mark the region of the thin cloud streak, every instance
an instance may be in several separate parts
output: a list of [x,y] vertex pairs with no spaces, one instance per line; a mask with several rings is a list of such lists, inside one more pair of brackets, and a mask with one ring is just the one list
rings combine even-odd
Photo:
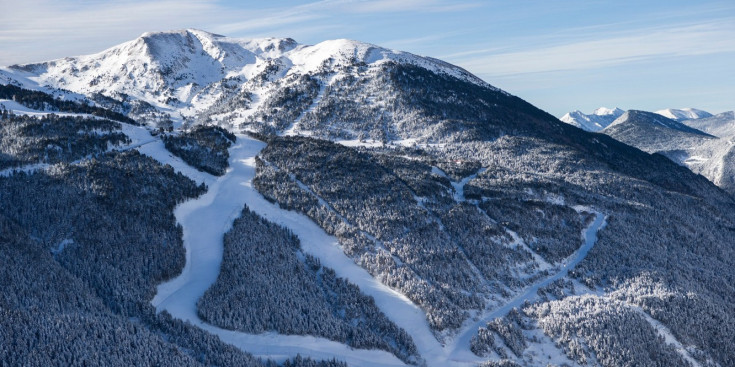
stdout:
[[397,12],[405,12],[409,11],[414,12],[448,12],[465,10],[481,6],[481,4],[474,2],[459,2],[449,5],[443,4],[439,1],[433,0],[403,0],[399,1],[391,0],[372,0],[370,1],[346,1],[343,3],[349,3],[350,7],[349,11],[359,13],[374,13]]
[[657,58],[675,56],[689,56],[709,54],[735,52],[735,22],[719,22],[714,24],[650,30],[637,30],[635,35],[588,41],[576,42],[563,45],[517,52],[501,53],[492,53],[479,57],[465,58],[459,57],[455,58],[449,57],[454,62],[474,72],[485,75],[494,76],[599,68]]

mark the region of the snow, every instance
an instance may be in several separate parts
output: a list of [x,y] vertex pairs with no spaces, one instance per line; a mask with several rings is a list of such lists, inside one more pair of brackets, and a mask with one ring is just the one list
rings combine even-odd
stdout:
[[690,120],[710,117],[713,115],[708,112],[701,110],[692,108],[674,109],[670,108],[667,109],[655,111],[655,113],[676,121]]
[[190,178],[199,184],[203,183],[208,186],[214,182],[214,176],[200,171],[190,166],[181,159],[171,153],[165,148],[164,144],[159,138],[153,137],[147,129],[143,127],[126,124],[122,123],[122,130],[133,142],[129,145],[119,150],[125,150],[135,148],[141,153],[149,156],[155,159],[164,165],[168,164],[176,171]]
[[[310,73],[315,76],[324,63],[346,65],[363,61],[367,67],[375,70],[388,61],[418,66],[439,74],[449,75],[494,90],[498,90],[459,67],[431,58],[384,48],[364,42],[342,39],[325,41],[314,45],[300,45],[290,38],[240,39],[226,37],[194,29],[176,31],[145,33],[137,38],[94,54],[54,60],[42,63],[25,65],[18,68],[0,68],[0,83],[18,84],[28,89],[42,90],[67,99],[84,100],[86,96],[98,93],[113,97],[125,94],[132,100],[143,100],[156,108],[158,113],[170,116],[178,127],[182,116],[192,117],[211,108],[226,95],[222,92],[232,87],[233,82],[249,91],[260,100],[267,100],[270,93],[278,89],[268,87],[271,82],[276,82],[289,76]],[[268,66],[279,64],[279,70],[263,85],[248,82]],[[257,106],[252,105],[231,111],[234,116],[247,116]],[[345,76],[345,72],[339,71],[331,76]],[[73,91],[65,92],[55,88]],[[298,129],[289,131],[298,133]]]
[[83,114],[63,112],[53,111],[45,111],[37,110],[33,109],[11,100],[0,99],[0,109],[4,108],[9,111],[16,115],[24,115],[36,117],[41,117],[46,115],[53,114],[60,116],[76,116],[92,118],[101,119],[101,117],[88,114]]
[[66,246],[73,245],[74,241],[71,239],[64,239],[54,248],[51,249],[52,254],[56,255],[62,252]]
[[621,109],[616,107],[617,108],[612,109],[604,107],[601,107],[593,111],[593,115],[602,116],[606,116],[611,115],[618,116],[623,115],[621,114],[625,112]]
[[380,141],[369,139],[359,140],[361,139],[353,139],[351,140],[335,140],[335,143],[340,144],[344,146],[351,147],[365,147],[370,148],[381,147],[385,145]]
[[[482,167],[478,171],[471,175],[466,177],[459,181],[451,181],[451,184],[454,189],[454,198],[456,202],[466,201],[464,194],[464,188],[468,182],[474,179],[479,175],[486,171],[486,168]],[[433,167],[431,172],[434,172]]]
[[580,128],[587,131],[596,132],[600,131],[610,125],[613,121],[624,113],[623,109],[617,108],[612,109],[604,107],[600,107],[591,114],[587,115],[578,110],[573,111],[566,114],[560,118],[561,121]]

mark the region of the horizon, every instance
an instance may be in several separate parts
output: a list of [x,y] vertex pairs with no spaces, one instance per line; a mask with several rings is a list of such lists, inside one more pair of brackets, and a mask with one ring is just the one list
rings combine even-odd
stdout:
[[34,0],[16,4],[0,17],[0,45],[6,52],[0,55],[0,65],[7,66],[96,53],[149,32],[194,28],[235,38],[290,37],[302,44],[315,44],[325,40],[346,38],[443,60],[462,67],[490,84],[517,96],[558,117],[575,110],[590,113],[600,107],[655,111],[670,108],[694,108],[717,114],[735,109],[735,4],[727,1],[708,1],[691,4],[685,1],[652,1],[645,4],[578,0],[552,4],[536,0],[510,4],[469,0],[456,1],[416,0],[397,2],[385,0],[366,1],[336,0],[312,1],[279,1],[276,6],[253,2],[186,0],[104,2],[96,0]]

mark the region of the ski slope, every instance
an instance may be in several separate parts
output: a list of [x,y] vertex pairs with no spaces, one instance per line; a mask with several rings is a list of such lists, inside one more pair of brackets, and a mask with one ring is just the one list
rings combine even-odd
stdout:
[[[141,151],[187,175],[196,181],[205,183],[210,187],[204,195],[180,204],[175,210],[175,216],[183,228],[183,238],[186,251],[186,265],[179,276],[158,286],[157,293],[152,302],[158,311],[166,310],[174,317],[188,322],[219,337],[223,341],[259,357],[270,358],[280,362],[299,355],[316,359],[333,359],[342,360],[353,366],[404,366],[403,362],[388,352],[379,350],[359,350],[331,340],[309,336],[283,335],[275,333],[251,334],[219,328],[204,322],[197,315],[196,302],[217,279],[223,254],[223,237],[246,204],[254,211],[272,220],[274,215],[292,214],[289,228],[297,229],[305,250],[311,253],[315,245],[309,242],[323,239],[314,227],[319,228],[307,219],[292,212],[286,212],[267,202],[251,185],[255,172],[255,157],[265,144],[259,141],[240,135],[230,151],[230,167],[225,175],[216,177],[195,170],[168,153],[159,140],[140,146]],[[138,139],[145,138],[145,134],[137,130]],[[330,266],[323,256],[319,256],[325,265]],[[306,220],[313,226],[302,226]],[[335,255],[327,253],[328,258]]]

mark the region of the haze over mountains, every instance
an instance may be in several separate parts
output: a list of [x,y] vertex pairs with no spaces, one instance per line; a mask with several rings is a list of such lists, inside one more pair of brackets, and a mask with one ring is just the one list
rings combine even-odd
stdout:
[[726,115],[695,127],[646,112],[599,109],[593,115],[569,114],[581,127],[603,131],[600,135],[574,127],[446,62],[355,41],[334,40],[307,47],[291,39],[235,39],[195,30],[150,33],[97,54],[0,69],[0,251],[5,291],[0,293],[0,341],[0,361],[9,364],[113,364],[296,366],[492,366],[601,365],[733,366],[735,348],[734,198],[701,176],[658,154],[649,154],[612,138],[648,146],[673,157],[680,151],[668,148],[685,136],[691,147],[719,144],[718,132],[728,131]]

